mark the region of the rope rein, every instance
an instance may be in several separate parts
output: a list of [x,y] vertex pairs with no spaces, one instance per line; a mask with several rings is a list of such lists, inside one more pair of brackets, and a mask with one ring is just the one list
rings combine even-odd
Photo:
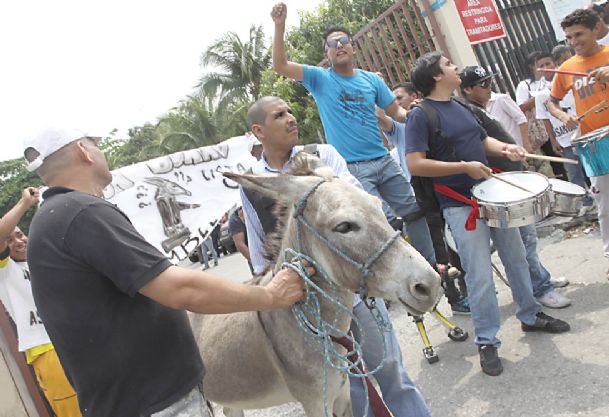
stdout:
[[[304,212],[308,198],[326,181],[323,179],[314,186],[295,204],[294,217],[297,221],[297,233],[298,251],[288,247],[284,253],[284,261],[282,265],[295,271],[305,281],[306,299],[296,303],[291,309],[300,329],[317,350],[321,353],[323,369],[323,396],[325,417],[330,417],[327,392],[328,386],[328,370],[332,368],[348,376],[362,379],[370,377],[380,370],[384,364],[387,356],[387,345],[384,333],[391,330],[391,323],[384,318],[376,306],[374,298],[368,299],[368,280],[373,274],[371,267],[374,262],[379,259],[400,235],[397,231],[364,263],[357,262],[322,235],[305,219]],[[364,303],[373,315],[383,342],[383,359],[377,367],[363,373],[356,367],[363,362],[363,348],[349,331],[345,332],[339,329],[341,318],[348,317],[363,336],[363,328],[358,318],[354,315],[352,305],[346,306],[339,301],[339,288],[329,277],[325,270],[314,260],[303,253],[302,225],[336,255],[356,268],[361,276],[359,293]],[[345,337],[353,343],[353,351],[340,355],[331,337]],[[321,306],[323,299],[334,306],[334,317],[329,321],[323,320],[321,313]],[[315,275],[309,277],[303,264],[304,260],[316,269]],[[355,364],[348,359],[353,353],[357,354],[358,359]],[[369,403],[367,400],[364,415],[368,414]],[[364,383],[366,398],[368,398],[368,386]],[[327,287],[328,291],[321,287],[313,279]]]

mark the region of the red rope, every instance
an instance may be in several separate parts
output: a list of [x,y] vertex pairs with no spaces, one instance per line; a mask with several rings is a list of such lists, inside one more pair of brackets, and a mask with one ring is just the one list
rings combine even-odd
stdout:
[[444,185],[438,184],[434,184],[435,191],[443,195],[466,204],[471,206],[471,209],[469,215],[465,224],[465,230],[471,231],[476,229],[476,220],[480,217],[479,210],[479,205],[477,201],[473,199],[470,199],[458,193],[449,187]]
[[[393,415],[385,403],[372,383],[369,377],[364,377],[362,383],[366,384],[368,388],[369,405],[372,412],[375,417],[393,417]],[[345,336],[339,337],[331,336],[331,338],[334,342],[339,344],[344,347],[347,351],[351,353],[348,358],[351,363],[356,363],[358,360],[358,356],[353,348],[353,344],[349,338]],[[363,375],[365,372],[361,362],[356,366]]]

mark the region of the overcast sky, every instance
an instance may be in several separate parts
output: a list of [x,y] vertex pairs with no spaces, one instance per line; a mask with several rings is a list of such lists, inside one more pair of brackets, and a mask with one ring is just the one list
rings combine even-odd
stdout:
[[[202,72],[199,62],[202,51],[225,31],[234,31],[244,38],[251,24],[263,24],[268,37],[272,35],[271,9],[276,0],[236,0],[228,1],[206,0],[107,0],[101,1],[73,0],[4,1],[0,7],[0,116],[1,142],[0,161],[20,156],[22,139],[47,126],[79,127],[104,136],[116,127],[125,134],[128,127],[154,121],[192,91]],[[322,0],[288,0],[288,25],[296,25],[298,21],[297,11],[314,9]]]

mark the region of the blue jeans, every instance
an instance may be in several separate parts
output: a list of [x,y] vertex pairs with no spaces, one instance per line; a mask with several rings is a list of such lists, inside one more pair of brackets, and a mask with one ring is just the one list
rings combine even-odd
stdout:
[[398,216],[402,217],[406,225],[406,229],[412,245],[431,265],[435,265],[435,255],[429,229],[423,214],[416,201],[412,187],[404,175],[402,169],[389,154],[382,157],[366,161],[348,163],[348,168],[352,175],[359,180],[365,191],[385,201]]
[[201,244],[200,249],[202,254],[201,263],[204,263],[205,268],[209,268],[209,260],[208,249],[211,253],[214,261],[214,264],[218,265],[218,256],[213,245],[213,241],[212,241],[211,237],[206,238]]
[[154,413],[149,417],[179,417],[183,416],[194,417],[209,417],[207,402],[199,387],[195,387],[187,394],[182,398],[166,408],[156,413]]
[[[374,376],[380,387],[383,398],[388,407],[395,416],[422,417],[430,417],[430,412],[423,397],[407,374],[402,362],[402,354],[393,327],[384,333],[387,346],[387,357],[383,366]],[[351,329],[357,341],[362,343],[363,357],[367,370],[373,370],[380,364],[383,358],[383,346],[378,327],[371,313],[362,301],[354,307],[354,313],[363,327],[359,329],[352,324]],[[363,416],[364,411],[367,400],[364,389],[362,379],[350,377],[350,388],[353,412],[355,416]],[[389,315],[383,300],[376,298],[376,304],[385,320],[389,320]],[[368,417],[372,416],[370,411]]]
[[[586,186],[583,168],[581,162],[578,164],[564,164],[567,171],[569,181],[586,189]],[[579,157],[574,151],[573,146],[562,148],[564,158],[567,158],[577,160],[579,161]]]
[[526,256],[533,289],[534,296],[538,298],[553,290],[554,286],[551,282],[551,276],[547,269],[542,265],[537,252],[537,235],[535,225],[519,226],[519,231],[525,248]]
[[535,323],[537,314],[542,308],[533,295],[533,290],[524,245],[517,228],[500,229],[496,228],[489,228],[484,221],[478,219],[476,229],[472,231],[465,230],[465,223],[470,211],[470,206],[460,206],[443,208],[444,217],[450,228],[455,241],[462,264],[466,272],[465,279],[467,286],[473,324],[476,336],[475,343],[479,345],[488,344],[500,347],[500,341],[496,336],[500,326],[499,308],[495,291],[491,266],[490,243],[491,237],[497,250],[506,272],[513,298],[517,305],[516,316],[521,322],[531,325]]
[[[566,169],[569,181],[575,184],[580,186],[585,189],[587,189],[587,185],[585,181],[585,176],[583,168],[579,157],[572,146],[562,148],[563,152],[563,156],[566,158],[572,159],[580,161],[580,163],[576,165],[574,164],[564,164]],[[591,196],[586,195],[583,200],[583,204],[587,206],[592,204],[593,200]]]

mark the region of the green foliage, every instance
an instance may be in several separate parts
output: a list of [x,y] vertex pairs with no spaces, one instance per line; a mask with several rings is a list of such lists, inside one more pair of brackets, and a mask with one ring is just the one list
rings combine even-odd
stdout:
[[[128,138],[116,138],[116,130],[101,142],[100,147],[106,154],[110,170],[186,149],[215,144],[227,138],[243,134],[246,130],[246,112],[252,102],[264,95],[273,95],[284,99],[292,108],[299,123],[300,139],[302,143],[319,142],[324,133],[314,100],[300,84],[279,76],[271,68],[270,44],[261,27],[251,26],[247,40],[242,40],[234,33],[228,32],[220,36],[201,56],[202,67],[213,67],[214,71],[203,73],[197,91],[179,102],[176,106],[160,117],[156,124],[149,123],[131,128],[128,133]],[[313,65],[323,60],[322,34],[329,26],[342,25],[355,34],[371,21],[393,4],[393,0],[328,0],[313,11],[300,14],[300,26],[290,30],[286,37],[286,49],[290,61]],[[35,174],[27,172],[24,161],[19,159],[0,162],[0,214],[6,213],[20,198],[22,190],[28,186],[41,186],[41,181]],[[30,210],[22,219],[20,227],[27,232],[34,210]]]
[[128,133],[129,139],[117,139],[112,134],[109,138],[104,138],[100,144],[100,148],[105,152],[108,163],[111,170],[154,158],[165,154],[160,144],[160,135],[156,125],[146,124],[143,126],[137,126],[130,129]]
[[217,122],[211,100],[201,96],[188,96],[186,100],[181,101],[179,105],[168,113],[159,119],[157,129],[161,134],[160,146],[167,153],[171,153],[194,148],[211,145],[217,142]]
[[[0,194],[0,216],[2,216],[10,210],[19,200],[24,189],[29,186],[38,187],[42,186],[42,182],[36,174],[28,172],[25,167],[25,161],[22,157],[17,159],[9,160],[0,162],[0,190],[3,190]],[[36,210],[30,209],[21,219],[19,226],[26,235],[28,233],[30,222]]]
[[[279,76],[271,68],[270,42],[260,26],[251,26],[247,39],[241,39],[235,33],[229,32],[222,34],[202,53],[201,60],[204,71],[196,91],[182,100],[165,114],[160,116],[156,124],[149,123],[131,128],[127,138],[118,138],[115,131],[101,142],[100,146],[106,155],[110,168],[114,169],[186,149],[214,144],[231,137],[243,134],[247,130],[246,113],[252,102],[264,95],[275,95],[285,100],[292,108],[299,123],[300,139],[302,143],[319,142],[324,133],[314,100],[300,84]],[[312,11],[300,14],[300,26],[290,29],[286,37],[286,49],[290,61],[313,65],[323,60],[322,35],[327,27],[337,25],[345,26],[354,34],[393,4],[393,0],[328,0]],[[21,159],[0,163],[0,182],[3,192],[0,198],[0,209],[7,211],[17,201],[23,188],[28,185],[40,185],[38,177],[26,172]]]
[[218,99],[218,109],[224,110],[231,105],[256,100],[260,95],[260,84],[263,71],[269,67],[271,56],[262,27],[251,26],[248,39],[244,42],[233,32],[227,32],[214,42],[203,54],[201,58],[202,66],[207,67],[212,66],[220,69],[216,72],[209,72],[203,75],[199,83],[202,95],[209,97],[214,97]]
[[394,4],[394,0],[379,0],[375,1],[363,0],[328,0],[313,11],[300,13],[300,26],[293,30],[287,35],[286,40],[290,47],[298,51],[297,55],[289,55],[292,61],[311,64],[315,64],[321,62],[323,58],[323,34],[330,26],[344,26],[354,35],[367,25],[372,20]]

